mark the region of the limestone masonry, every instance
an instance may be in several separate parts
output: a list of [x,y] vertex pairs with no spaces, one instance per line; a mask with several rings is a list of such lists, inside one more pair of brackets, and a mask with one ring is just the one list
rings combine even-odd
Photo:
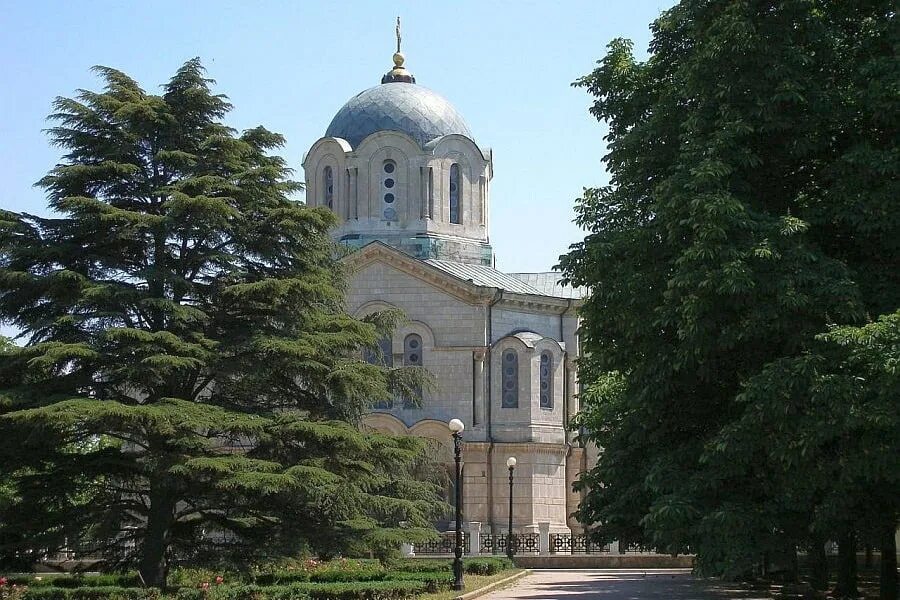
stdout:
[[570,516],[580,500],[571,487],[578,473],[594,465],[596,450],[576,444],[566,426],[577,411],[578,310],[582,291],[559,284],[559,273],[503,273],[496,270],[489,238],[490,183],[493,175],[491,151],[478,145],[458,111],[443,97],[415,83],[399,51],[394,56],[394,68],[383,77],[382,84],[359,93],[340,109],[322,138],[313,144],[304,161],[308,205],[329,207],[340,219],[334,237],[353,251],[344,259],[352,272],[348,309],[358,317],[388,308],[400,308],[409,319],[381,344],[384,357],[367,356],[391,366],[422,366],[434,376],[436,389],[424,393],[420,407],[405,406],[401,400],[375,408],[364,420],[365,426],[386,432],[430,438],[450,468],[453,447],[447,423],[452,417],[464,421],[463,516],[468,523],[480,523],[487,534],[506,531],[509,503],[507,457],[517,457],[513,498],[513,526],[517,533],[537,533],[541,522],[554,533],[581,530]]

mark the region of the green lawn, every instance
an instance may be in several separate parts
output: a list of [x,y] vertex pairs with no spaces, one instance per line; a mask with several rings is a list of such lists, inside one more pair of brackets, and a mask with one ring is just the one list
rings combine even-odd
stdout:
[[476,590],[506,578],[524,570],[515,568],[502,571],[494,575],[487,576],[471,575],[465,575],[464,580],[465,588],[462,592],[450,590],[420,596],[420,600],[451,600],[462,594]]

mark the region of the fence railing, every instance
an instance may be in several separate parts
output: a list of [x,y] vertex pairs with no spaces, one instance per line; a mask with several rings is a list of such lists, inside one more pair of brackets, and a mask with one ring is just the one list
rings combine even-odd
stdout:
[[[551,555],[555,556],[592,554],[603,555],[619,555],[632,554],[657,555],[655,549],[637,544],[612,543],[600,544],[593,541],[590,535],[583,533],[550,533],[550,523],[539,523],[539,531],[509,535],[508,532],[500,533],[491,533],[481,530],[481,523],[473,522],[466,525],[466,529],[463,535],[463,553],[467,556],[492,555],[507,555],[510,548],[514,555]],[[453,556],[455,546],[455,534],[451,530],[440,534],[440,540],[421,544],[404,544],[402,550],[407,556]]]
[[[506,555],[509,547],[510,541],[508,534],[481,534],[480,538],[480,554],[487,554]],[[514,554],[540,554],[540,535],[536,533],[527,533],[525,534],[514,534],[512,537],[512,550]]]
[[[440,539],[414,545],[417,554],[426,555],[453,555],[456,544],[455,532],[444,532],[440,534]],[[470,548],[471,537],[469,533],[464,532],[462,535],[462,547],[464,554],[470,554],[471,546]]]
[[552,554],[576,554],[609,553],[612,547],[608,544],[601,545],[591,541],[590,536],[581,534],[550,534],[549,539],[549,552]]

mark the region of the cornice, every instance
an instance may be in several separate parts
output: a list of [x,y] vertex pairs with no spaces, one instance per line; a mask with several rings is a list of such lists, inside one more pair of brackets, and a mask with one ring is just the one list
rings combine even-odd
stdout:
[[[487,304],[493,301],[499,288],[487,286],[480,286],[452,275],[438,268],[378,241],[374,241],[341,259],[352,271],[356,271],[376,262],[381,262],[435,286],[456,297],[471,304]],[[495,305],[507,308],[569,316],[576,315],[580,300],[538,295],[516,293],[504,291],[501,300]]]

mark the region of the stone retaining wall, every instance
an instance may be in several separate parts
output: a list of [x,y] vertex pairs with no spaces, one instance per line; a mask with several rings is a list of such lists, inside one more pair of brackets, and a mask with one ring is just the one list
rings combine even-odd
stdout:
[[586,555],[515,556],[514,562],[517,567],[528,569],[589,569],[593,568],[606,569],[649,569],[672,568],[692,568],[694,556],[688,555],[674,556],[666,555],[628,555],[606,554],[585,554]]

